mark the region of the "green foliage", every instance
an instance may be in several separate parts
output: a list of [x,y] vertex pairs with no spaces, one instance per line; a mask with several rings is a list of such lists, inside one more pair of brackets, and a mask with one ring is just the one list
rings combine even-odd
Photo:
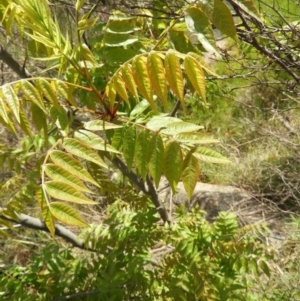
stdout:
[[[13,23],[36,44],[36,50],[33,54],[35,59],[49,62],[49,69],[57,71],[58,76],[65,73],[65,79],[40,77],[21,80],[3,85],[0,89],[0,122],[17,136],[21,129],[27,137],[24,151],[31,150],[32,162],[37,168],[33,182],[41,178],[41,190],[36,184],[32,192],[42,191],[41,206],[45,216],[54,215],[47,219],[47,225],[53,234],[55,219],[72,224],[83,225],[83,220],[72,208],[55,200],[71,202],[81,204],[95,204],[91,192],[101,185],[101,181],[92,177],[88,169],[88,164],[92,162],[108,170],[115,155],[123,157],[128,169],[137,172],[144,181],[149,173],[158,187],[161,174],[165,173],[174,192],[181,176],[190,197],[199,174],[199,166],[190,173],[188,165],[182,169],[184,159],[187,165],[191,158],[193,163],[198,164],[197,159],[212,162],[224,163],[229,161],[213,151],[196,146],[205,143],[217,141],[208,139],[200,134],[201,126],[185,122],[177,118],[167,116],[161,112],[170,110],[172,94],[185,107],[184,87],[187,80],[205,103],[206,97],[205,74],[216,75],[203,61],[197,48],[197,43],[193,46],[194,52],[181,53],[161,43],[168,32],[173,30],[175,23],[164,33],[156,44],[149,40],[142,47],[143,51],[132,52],[131,57],[121,64],[117,60],[109,61],[106,55],[118,48],[124,55],[130,45],[142,44],[146,37],[133,34],[143,31],[137,19],[115,12],[102,28],[103,35],[91,49],[81,41],[83,34],[97,26],[97,19],[87,14],[81,15],[79,9],[84,2],[78,2],[76,8],[76,17],[78,46],[72,47],[69,35],[63,35],[46,1],[26,1],[18,0],[8,2],[2,17],[8,34]],[[204,25],[198,23],[199,15],[205,22],[205,26],[212,34],[212,25],[216,26],[225,34],[236,39],[235,27],[228,27],[231,16],[228,9],[217,1],[214,6],[200,7],[192,6],[186,11],[186,20],[177,20],[178,25],[187,27],[191,33],[204,36],[213,44],[213,36],[208,37],[206,32],[201,32]],[[133,108],[139,105],[141,98],[145,99],[149,105],[146,111],[142,110],[134,118],[130,117]],[[77,127],[74,120],[77,111],[89,114],[88,121],[82,121]],[[226,22],[220,24],[215,16],[220,13],[226,15]],[[87,181],[95,187],[88,188],[83,181]],[[3,165],[7,160],[8,156],[3,154]],[[13,212],[6,210],[6,214],[13,216]],[[12,171],[17,170],[17,166],[10,166]],[[123,128],[121,137],[117,128]],[[98,82],[96,78],[103,78],[103,83]],[[67,209],[65,216],[62,207]],[[207,45],[199,38],[203,46]],[[33,131],[31,123],[36,127]],[[140,121],[135,123],[137,117]]]
[[[179,18],[168,23],[140,17],[128,16],[115,10],[105,24],[98,21],[93,10],[83,13],[84,1],[78,0],[75,5],[74,29],[64,34],[47,0],[9,0],[0,4],[0,16],[7,34],[12,36],[13,28],[29,40],[28,50],[34,60],[45,63],[52,77],[33,77],[7,83],[0,87],[0,123],[21,141],[19,148],[1,145],[0,154],[1,169],[7,168],[12,175],[1,187],[12,194],[0,210],[0,225],[9,228],[13,220],[17,220],[17,214],[26,211],[28,204],[38,203],[43,220],[52,237],[57,233],[57,222],[86,229],[81,236],[86,250],[76,254],[50,243],[24,267],[4,267],[0,284],[2,297],[11,300],[48,300],[68,295],[79,300],[122,300],[134,298],[148,300],[242,300],[247,293],[247,275],[269,275],[267,260],[271,257],[261,243],[248,234],[260,230],[259,226],[239,229],[235,216],[222,212],[213,224],[206,222],[201,211],[195,210],[185,215],[179,210],[173,221],[167,216],[153,186],[158,187],[163,173],[166,177],[174,194],[180,178],[190,199],[200,173],[201,163],[231,163],[228,159],[208,147],[219,141],[203,134],[203,126],[174,117],[178,103],[185,111],[187,91],[198,96],[204,107],[207,100],[207,77],[218,77],[213,69],[204,62],[202,49],[217,52],[214,27],[234,41],[238,40],[233,17],[229,8],[220,0],[212,0],[182,7]],[[101,196],[112,202],[106,210],[107,215],[96,225],[89,225],[79,212],[87,205],[98,205]],[[110,183],[109,172],[116,167],[132,180],[136,187]],[[251,0],[235,2],[252,15],[257,15]],[[155,40],[145,23],[150,23],[161,36]],[[141,189],[147,196],[138,194]]]
[[[88,255],[82,250],[79,255],[66,250],[60,250],[52,243],[46,245],[38,256],[34,256],[26,267],[11,267],[5,271],[0,281],[1,292],[3,300],[47,300],[73,294],[84,300],[123,300],[127,298],[135,298],[141,300],[244,300],[247,293],[247,277],[253,273],[268,274],[266,259],[271,257],[262,247],[262,243],[250,238],[264,230],[258,226],[249,228],[239,229],[235,216],[229,213],[221,213],[213,224],[209,224],[203,217],[203,212],[195,210],[186,215],[178,213],[171,227],[158,225],[159,217],[151,204],[129,204],[119,200],[108,208],[108,214],[104,221],[85,230],[82,236],[86,243],[90,242],[96,252]],[[86,296],[79,293],[86,293]]]

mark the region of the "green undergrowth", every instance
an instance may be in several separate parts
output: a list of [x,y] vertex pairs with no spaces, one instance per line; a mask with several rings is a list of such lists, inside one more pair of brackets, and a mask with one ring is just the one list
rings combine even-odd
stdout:
[[269,267],[273,257],[273,251],[265,247],[260,238],[268,232],[263,225],[256,225],[239,228],[236,218],[232,213],[220,213],[212,225],[206,221],[202,211],[196,209],[188,214],[178,211],[172,227],[159,225],[159,215],[151,205],[141,205],[138,209],[136,203],[130,204],[120,200],[108,207],[106,217],[103,222],[89,228],[81,236],[95,252],[80,251],[80,253],[65,249],[52,242],[48,243],[38,254],[34,254],[25,266],[11,265],[2,269],[2,276],[0,280],[0,292],[2,300],[59,300],[71,295],[74,300],[124,300],[128,299],[145,300],[246,300],[249,290],[249,276],[262,277],[269,277]]

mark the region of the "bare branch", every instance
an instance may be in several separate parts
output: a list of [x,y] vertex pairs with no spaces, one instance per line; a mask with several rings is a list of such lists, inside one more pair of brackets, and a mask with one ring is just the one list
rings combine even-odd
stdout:
[[[16,215],[18,219],[16,220],[7,217],[1,214],[0,215],[0,219],[2,219],[13,223],[17,223],[27,228],[48,232],[50,231],[48,229],[44,222],[37,218],[24,214],[20,214],[16,213]],[[84,242],[82,239],[78,239],[78,237],[76,234],[62,226],[56,224],[55,227],[55,235],[60,237],[64,239],[66,241],[70,243],[75,247],[82,249],[86,249],[86,250],[95,252],[96,250],[91,247],[91,245],[90,244],[87,248],[84,246]]]
[[29,78],[31,77],[30,73],[17,62],[4,48],[0,43],[0,60],[1,60],[6,64],[7,64],[9,68],[10,68],[21,78]]

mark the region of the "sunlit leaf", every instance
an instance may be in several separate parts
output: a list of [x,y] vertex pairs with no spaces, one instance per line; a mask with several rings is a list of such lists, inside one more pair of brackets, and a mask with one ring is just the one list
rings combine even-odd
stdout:
[[136,129],[133,127],[128,127],[128,128],[125,132],[124,136],[123,137],[123,153],[128,169],[130,170],[132,166],[134,157],[135,150],[136,134]]
[[231,163],[231,161],[217,152],[213,150],[206,148],[202,147],[198,147],[193,154],[194,154],[195,157],[202,161],[210,163],[225,164]]
[[68,86],[65,82],[58,80],[56,80],[55,83],[57,92],[62,96],[63,96],[63,98],[69,102],[74,106],[76,106],[76,101],[75,103],[74,99],[71,94],[72,94],[72,88]]
[[207,136],[202,133],[180,133],[175,135],[174,139],[179,142],[184,143],[195,145],[198,144],[204,144],[219,143],[219,140],[212,138]]
[[165,67],[166,77],[170,88],[176,96],[180,101],[183,107],[184,107],[184,87],[182,71],[181,70],[181,66],[179,61],[175,54],[171,52],[168,52],[165,58]]
[[149,146],[149,172],[151,176],[154,180],[156,187],[157,188],[158,188],[161,176],[163,170],[164,154],[164,146],[162,138],[160,135],[155,135],[151,138]]
[[100,120],[96,119],[98,120],[93,120],[89,121],[84,124],[84,128],[88,130],[95,131],[103,131],[107,130],[114,129],[122,128],[124,126],[107,122],[107,121]]
[[2,86],[3,95],[6,102],[6,103],[12,111],[13,112],[15,117],[19,124],[20,122],[20,106],[18,97],[11,86],[9,84],[5,84],[7,85]]
[[156,110],[156,106],[153,99],[151,83],[149,77],[147,69],[147,60],[146,58],[142,56],[137,56],[132,63],[132,71],[133,77],[140,93],[145,99],[147,99],[150,105],[155,112]]
[[182,180],[189,200],[191,199],[194,189],[198,180],[200,169],[199,162],[197,158],[190,152],[186,155],[186,156],[183,163]]
[[90,148],[83,143],[75,139],[71,138],[65,138],[63,141],[63,146],[66,150],[68,152],[74,155],[84,159],[95,163],[103,167],[108,168],[107,164],[99,157],[99,155]]
[[223,33],[235,40],[239,40],[238,39],[236,31],[236,27],[234,23],[234,20],[229,8],[228,7],[223,1],[219,0],[214,0],[214,6],[212,23]]
[[182,170],[183,159],[181,149],[179,145],[176,141],[173,141],[168,143],[165,150],[164,159],[164,168],[163,170],[166,177],[169,182],[170,186],[172,189],[173,193],[176,193],[177,184],[179,181],[181,176]]
[[58,103],[58,102],[55,90],[51,84],[46,80],[42,78],[39,78],[37,81],[37,89],[38,87],[39,91],[42,91],[43,95],[55,106],[57,110],[61,110],[61,106]]
[[148,152],[150,136],[148,131],[141,131],[136,140],[135,154],[136,160],[137,170],[138,168],[139,173],[143,179],[145,181],[147,173],[148,159]]
[[55,222],[52,215],[50,211],[47,203],[45,199],[43,190],[40,188],[36,193],[36,198],[41,208],[43,221],[44,221],[52,237],[54,237],[55,233]]
[[130,64],[125,64],[122,68],[122,78],[125,83],[126,87],[129,91],[135,98],[138,103],[139,101],[139,99],[135,82],[132,74],[132,70],[131,66],[128,65]]
[[88,172],[81,164],[80,162],[70,155],[58,150],[54,150],[50,152],[50,157],[53,162],[69,172],[74,175],[83,180],[91,183],[97,186],[99,186],[99,185]]
[[162,129],[167,128],[169,124],[174,124],[175,122],[182,123],[182,120],[178,118],[165,116],[156,116],[152,118],[146,125],[147,128],[153,131],[158,131]]
[[201,56],[196,53],[190,53],[192,52],[188,53],[188,55],[192,57],[199,63],[202,68],[210,74],[214,76],[218,77],[218,73],[217,75],[212,69],[204,60]]
[[139,116],[141,114],[150,106],[148,101],[145,99],[144,99],[136,105],[130,113],[130,117],[134,118]]
[[2,98],[0,96],[0,117],[5,121],[3,122],[7,123],[9,122],[9,118],[7,113],[9,110],[6,104]]
[[76,190],[89,193],[94,193],[89,189],[85,186],[85,185],[79,178],[72,174],[68,171],[57,165],[53,164],[46,164],[44,170],[47,175],[50,179],[58,182],[65,183],[69,185],[74,187]]
[[166,111],[168,108],[168,100],[167,89],[165,72],[164,67],[162,60],[159,55],[153,52],[148,55],[147,64],[148,70],[148,74],[149,74],[152,86],[157,95],[161,100]]
[[33,103],[39,107],[42,111],[46,113],[46,110],[44,105],[43,100],[39,92],[31,83],[27,81],[23,81],[21,84],[21,87],[23,92],[28,99]]
[[74,133],[74,138],[78,139],[79,140],[89,147],[98,150],[105,151],[119,154],[120,152],[118,151],[109,144],[102,138],[96,134],[89,131],[83,130],[79,130]]
[[105,92],[107,97],[108,97],[110,105],[110,109],[113,110],[116,98],[116,90],[114,85],[113,82],[109,82],[106,86]]
[[114,75],[114,82],[113,82],[115,89],[119,95],[120,95],[123,100],[125,100],[128,105],[129,105],[129,101],[127,93],[125,86],[125,84],[121,76],[120,75],[116,75],[115,77]]
[[204,101],[206,101],[206,95],[205,76],[202,68],[199,64],[192,56],[186,56],[184,63],[185,71],[188,77],[194,88]]
[[32,137],[32,133],[30,124],[26,115],[22,108],[20,108],[20,126],[23,131],[30,137]]
[[63,183],[56,181],[50,181],[43,184],[43,187],[50,196],[55,198],[58,199],[70,202],[81,204],[97,204],[97,202],[91,200],[84,195],[84,194],[77,190],[73,187],[65,183]]
[[99,18],[93,18],[89,19],[84,19],[79,21],[77,25],[77,30],[84,31],[91,29],[96,23],[98,19]]
[[53,202],[52,204],[51,202],[50,210],[53,216],[58,220],[66,224],[79,227],[87,227],[88,225],[79,214],[76,210],[66,204],[59,202]]
[[193,132],[198,130],[203,129],[203,126],[199,126],[195,124],[187,122],[173,122],[175,123],[170,123],[166,125],[165,124],[165,129],[162,129],[161,132],[162,133],[169,135],[175,135],[179,133]]
[[45,114],[41,108],[33,103],[32,102],[31,109],[31,117],[34,124],[38,131],[39,131],[43,130],[45,138],[46,136],[47,138],[47,118]]

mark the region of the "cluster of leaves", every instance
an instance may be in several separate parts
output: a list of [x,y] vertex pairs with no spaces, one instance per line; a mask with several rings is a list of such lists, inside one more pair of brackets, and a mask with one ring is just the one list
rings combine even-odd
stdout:
[[159,217],[154,207],[134,202],[129,204],[119,200],[108,208],[108,215],[102,223],[86,230],[83,237],[87,244],[91,243],[96,252],[87,256],[77,256],[68,250],[61,250],[51,243],[46,246],[41,254],[32,258],[32,263],[23,268],[17,267],[5,270],[0,282],[2,298],[12,300],[55,300],[62,296],[76,298],[83,300],[122,300],[129,298],[149,300],[246,300],[248,275],[253,273],[257,275],[269,274],[267,262],[272,256],[253,235],[264,232],[263,228],[256,226],[239,229],[235,216],[230,213],[221,213],[213,224],[209,224],[203,217],[203,212],[195,210],[186,215],[179,212],[172,227],[158,225]]
[[[73,208],[61,202],[52,202],[51,198],[83,204],[93,204],[92,198],[85,194],[93,193],[84,182],[100,187],[101,183],[92,177],[87,163],[97,164],[101,168],[110,169],[110,162],[114,156],[120,156],[125,159],[128,169],[134,168],[144,181],[149,173],[157,187],[162,173],[166,175],[174,192],[178,182],[182,176],[189,198],[191,196],[199,174],[199,159],[217,163],[228,162],[225,158],[213,151],[198,145],[217,141],[203,136],[199,131],[202,127],[184,122],[176,118],[160,115],[159,111],[168,111],[174,98],[185,108],[184,86],[199,94],[204,103],[206,99],[205,72],[216,75],[201,59],[200,48],[216,52],[215,39],[212,27],[216,26],[224,34],[236,40],[236,31],[230,11],[222,1],[215,1],[213,7],[210,3],[187,7],[184,22],[180,18],[165,29],[155,44],[150,38],[146,44],[131,53],[131,58],[120,66],[106,62],[106,54],[117,49],[124,50],[133,43],[142,43],[143,39],[135,32],[142,32],[143,22],[115,13],[102,29],[101,38],[98,42],[94,43],[95,53],[82,42],[85,32],[94,28],[98,20],[92,16],[92,10],[81,16],[79,12],[85,1],[77,1],[75,8],[77,24],[76,30],[78,46],[73,48],[69,35],[63,36],[58,24],[51,12],[46,1],[29,1],[17,0],[2,4],[2,17],[4,26],[8,34],[12,34],[11,29],[12,24],[18,25],[22,35],[26,35],[35,45],[33,52],[35,59],[49,62],[49,69],[57,70],[58,75],[65,73],[65,80],[41,77],[21,80],[2,86],[0,90],[0,122],[18,136],[15,124],[27,135],[19,152],[26,155],[22,162],[16,159],[16,165],[12,167],[12,171],[23,172],[22,163],[35,166],[30,181],[35,183],[41,180],[41,187],[30,182],[30,186],[42,208],[43,217],[51,233],[54,234],[54,223],[55,219],[77,226],[85,226],[85,222]],[[84,123],[74,129],[73,124],[74,110],[86,112],[98,118]],[[191,47],[183,49],[164,50],[172,45],[180,44],[183,37]],[[1,163],[12,162],[8,150],[2,150]],[[104,88],[94,78],[105,78]],[[219,22],[217,16],[221,12],[224,22]],[[13,212],[8,209],[3,214],[14,216]],[[170,38],[170,43],[165,43],[167,34]],[[32,123],[36,126],[36,131],[32,131]],[[197,37],[197,41],[193,41],[192,36]]]
[[[196,210],[186,215],[178,212],[172,224],[161,213],[162,205],[153,198],[158,194],[149,193],[151,200],[128,191],[123,194],[123,199],[115,201],[107,210],[107,215],[102,223],[90,227],[78,212],[78,205],[97,204],[97,194],[118,189],[107,188],[108,174],[113,165],[119,167],[122,173],[136,178],[134,184],[147,182],[147,187],[158,186],[163,173],[175,194],[178,181],[182,178],[188,197],[191,197],[199,175],[201,161],[212,163],[228,163],[227,159],[204,145],[218,142],[201,132],[202,126],[183,121],[168,112],[179,104],[185,109],[185,91],[198,94],[204,105],[206,101],[206,77],[217,75],[202,59],[202,51],[218,53],[214,28],[234,41],[238,40],[231,9],[221,0],[204,1],[183,7],[178,18],[169,23],[141,17],[129,17],[115,11],[105,24],[99,23],[92,9],[84,11],[84,0],[76,1],[74,30],[69,30],[64,36],[46,0],[5,0],[0,5],[0,17],[8,36],[17,28],[26,39],[32,58],[47,63],[45,72],[58,73],[52,77],[31,77],[0,86],[0,123],[23,141],[17,149],[1,145],[0,164],[11,171],[12,176],[1,188],[8,190],[13,186],[17,191],[0,210],[0,224],[8,228],[12,225],[8,221],[17,220],[17,213],[26,210],[26,204],[29,200],[38,202],[43,220],[51,234],[55,235],[55,221],[86,228],[82,236],[87,251],[81,251],[84,255],[61,250],[57,245],[50,244],[25,267],[5,267],[0,282],[2,298],[13,300],[54,300],[60,297],[93,300],[121,299],[132,298],[151,300],[242,300],[247,293],[247,274],[269,274],[267,261],[271,256],[261,243],[253,238],[253,232],[259,232],[259,226],[239,229],[234,215],[222,213],[212,225],[205,221],[203,213]],[[235,0],[234,3],[257,18],[252,1]],[[86,117],[78,124],[74,122],[78,115]],[[165,222],[163,227],[157,222],[161,219]]]

